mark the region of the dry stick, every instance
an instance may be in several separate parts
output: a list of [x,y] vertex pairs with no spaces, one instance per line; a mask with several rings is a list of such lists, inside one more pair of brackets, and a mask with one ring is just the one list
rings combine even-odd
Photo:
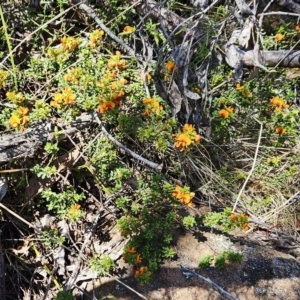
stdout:
[[[101,29],[106,32],[108,36],[109,36],[114,40],[120,44],[130,55],[135,56],[135,51],[130,47],[121,39],[117,36],[111,31],[110,31],[108,27],[105,26],[103,22],[99,19],[97,15],[93,9],[87,5],[86,4],[78,3],[79,4],[79,8],[83,10],[87,13],[87,15],[94,19]],[[76,0],[73,2],[77,1],[79,0]]]
[[229,299],[234,300],[239,300],[233,296],[218,285],[214,282],[208,278],[205,277],[199,274],[195,271],[185,267],[181,266],[181,268],[183,271],[191,273],[191,274],[195,275],[200,278],[207,282],[218,290],[221,295],[226,295]]
[[249,172],[247,177],[241,189],[240,190],[236,200],[234,206],[232,210],[232,212],[234,212],[236,208],[242,194],[255,168],[255,166],[257,159],[259,151],[259,148],[261,141],[263,127],[263,123],[258,120],[254,117],[252,118],[260,124],[260,130],[258,139],[256,149],[252,166],[250,172]]
[[96,115],[96,119],[101,128],[102,132],[106,135],[106,137],[110,140],[116,145],[123,150],[136,159],[142,162],[150,167],[154,169],[159,170],[161,169],[161,166],[158,164],[148,160],[137,154],[129,149],[118,141],[111,135],[109,134],[103,125],[98,115]]
[[42,25],[32,32],[22,40],[20,42],[5,58],[1,61],[0,65],[4,65],[4,64],[9,57],[25,42],[29,40],[34,34],[41,30],[49,24],[51,23],[65,14],[69,11],[73,9],[77,4],[76,4],[62,12],[48,21],[44,24]]
[[278,11],[276,12],[269,12],[258,14],[258,16],[264,15],[262,16],[271,15],[282,15],[293,16],[300,17],[300,14],[287,12]]
[[121,284],[136,294],[143,299],[148,300],[146,297],[139,293],[135,290],[129,286],[124,283],[120,280],[113,276],[109,274],[107,275],[112,278],[117,281],[117,282]]

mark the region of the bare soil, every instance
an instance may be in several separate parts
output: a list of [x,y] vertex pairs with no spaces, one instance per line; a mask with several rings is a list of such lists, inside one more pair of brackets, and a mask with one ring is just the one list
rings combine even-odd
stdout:
[[[264,233],[251,233],[250,235],[241,237],[244,233],[235,232],[235,236],[227,236],[213,232],[193,233],[189,232],[183,235],[178,236],[176,248],[177,252],[177,258],[164,263],[150,284],[142,286],[137,283],[133,276],[133,271],[121,258],[118,262],[119,269],[125,272],[119,279],[124,283],[148,299],[155,300],[163,299],[182,300],[213,300],[230,299],[226,294],[222,293],[211,284],[196,276],[182,270],[182,267],[197,271],[202,276],[209,279],[235,297],[231,299],[248,300],[268,299],[281,300],[295,300],[300,299],[300,264],[295,257],[298,250],[297,245],[281,251],[271,244],[267,237],[264,237]],[[137,300],[142,298],[112,278],[102,278],[87,285],[88,292],[97,299]],[[207,255],[217,255],[229,249],[243,253],[243,262],[239,264],[230,264],[223,271],[213,267],[206,269],[199,269],[198,264],[199,259]],[[257,241],[258,234],[262,239]]]

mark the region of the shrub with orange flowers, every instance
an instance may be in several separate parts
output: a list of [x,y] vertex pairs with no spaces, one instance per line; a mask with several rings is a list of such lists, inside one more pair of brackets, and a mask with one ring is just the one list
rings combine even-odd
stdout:
[[73,37],[65,37],[67,36],[60,38],[61,45],[63,50],[70,52],[76,50],[80,43],[80,39],[77,39]]
[[206,215],[204,220],[204,224],[210,226],[218,228],[224,231],[225,232],[229,232],[235,229],[236,228],[240,228],[244,230],[249,230],[250,228],[248,222],[249,224],[249,217],[247,214],[243,213],[232,213],[232,209],[230,207],[226,207],[223,211],[224,212],[211,212]]
[[183,127],[182,132],[179,133],[173,136],[174,140],[175,140],[174,147],[180,150],[181,151],[185,151],[189,148],[188,147],[199,144],[201,139],[200,135],[197,134],[196,130],[193,125],[189,124],[185,124]]
[[99,45],[102,40],[103,34],[104,36],[104,31],[102,30],[95,30],[89,35],[89,39],[88,46],[92,48],[93,48],[97,46],[99,46]]
[[71,68],[67,70],[67,72],[63,77],[64,80],[68,83],[70,83],[78,85],[83,75],[83,69],[79,67],[74,67],[76,68]]
[[196,195],[194,194],[196,193],[190,192],[188,187],[184,187],[176,186],[172,193],[172,195],[176,198],[183,204],[189,206],[191,206],[192,202],[192,198]]
[[77,204],[72,205],[67,212],[67,218],[72,221],[77,221],[81,219],[83,214],[82,210],[80,209],[81,207],[81,205],[80,205],[76,203]]
[[54,100],[50,102],[50,105],[56,108],[60,108],[64,106],[74,105],[76,96],[75,95],[70,87],[65,87],[61,92],[54,95]]
[[121,53],[120,51],[116,51],[115,55],[112,55],[108,61],[107,64],[107,68],[110,69],[118,69],[123,68],[127,65],[126,60],[121,58]]
[[236,89],[243,97],[250,98],[252,97],[252,93],[250,92],[248,87],[244,85],[242,85],[239,83],[236,84]]
[[135,266],[139,265],[142,261],[142,257],[141,254],[137,253],[136,248],[132,246],[129,244],[127,244],[124,249],[123,253],[123,257],[124,261],[134,266]]
[[230,107],[225,107],[225,108],[220,110],[219,112],[219,116],[223,119],[226,119],[233,116],[234,111],[233,107],[229,106]]
[[143,100],[143,103],[145,107],[144,115],[147,116],[149,116],[153,114],[156,115],[160,114],[163,109],[162,104],[161,106],[157,99],[153,98],[147,98]]
[[150,278],[152,274],[152,272],[148,270],[148,267],[144,266],[139,266],[135,271],[134,277],[141,283],[139,284],[146,284],[148,283]]
[[25,102],[25,98],[23,94],[24,93],[18,92],[13,91],[11,92],[7,92],[6,95],[7,99],[11,101],[11,102],[15,104],[19,104],[23,102],[24,100]]
[[114,102],[110,101],[104,101],[103,104],[99,105],[98,108],[99,113],[103,114],[104,113],[113,109],[117,106],[116,105]]
[[269,101],[271,102],[271,106],[274,107],[277,112],[281,112],[284,109],[289,108],[289,106],[285,100],[284,99],[277,96],[275,96]]

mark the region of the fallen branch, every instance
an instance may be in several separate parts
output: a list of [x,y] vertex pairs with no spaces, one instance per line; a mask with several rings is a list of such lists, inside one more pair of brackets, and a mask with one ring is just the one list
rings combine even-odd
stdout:
[[[300,67],[300,51],[297,51],[283,50],[281,51],[260,51],[261,60],[260,63],[265,66],[272,67],[276,66],[283,67]],[[244,52],[244,53],[241,57],[245,65],[250,66],[254,66],[254,52],[255,51],[252,50]]]
[[[32,157],[36,151],[44,142],[53,140],[54,136],[51,129],[53,126],[50,121],[46,123],[38,125],[28,129],[23,132],[16,132],[11,134],[0,136],[0,164],[4,164],[16,159],[28,157]],[[64,139],[67,135],[71,135],[75,133],[79,130],[83,129],[90,126],[94,122],[92,114],[83,114],[68,126],[61,130],[58,137],[59,140]],[[62,129],[65,126],[62,124],[59,125]]]
[[181,269],[185,272],[187,272],[200,278],[205,281],[211,285],[216,289],[217,289],[220,294],[225,296],[232,300],[239,300],[233,296],[218,285],[214,282],[208,278],[205,277],[199,274],[195,271],[181,266]]

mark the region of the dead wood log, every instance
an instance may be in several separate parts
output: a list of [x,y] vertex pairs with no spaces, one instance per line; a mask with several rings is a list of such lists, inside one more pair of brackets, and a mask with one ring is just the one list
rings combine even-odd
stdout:
[[[300,67],[300,51],[293,51],[283,50],[281,51],[260,51],[260,57],[261,61],[260,62],[261,64],[266,66],[273,67],[278,65],[280,67]],[[241,57],[244,64],[248,66],[254,66],[254,52],[255,51],[251,50],[250,51],[246,51],[242,57]]]
[[290,0],[281,0],[277,1],[278,4],[288,10],[294,13],[300,13],[300,5]]
[[[33,127],[28,129],[23,132],[18,132],[1,136],[0,137],[0,166],[14,160],[33,156],[37,149],[39,149],[41,145],[47,141],[53,140],[52,129],[53,125],[48,121],[47,123]],[[57,124],[56,126],[62,130],[59,139],[64,139],[67,135],[71,135],[79,130],[83,129],[91,125],[91,123],[95,122],[93,114],[84,114],[78,118],[68,126],[63,126],[63,124]]]

